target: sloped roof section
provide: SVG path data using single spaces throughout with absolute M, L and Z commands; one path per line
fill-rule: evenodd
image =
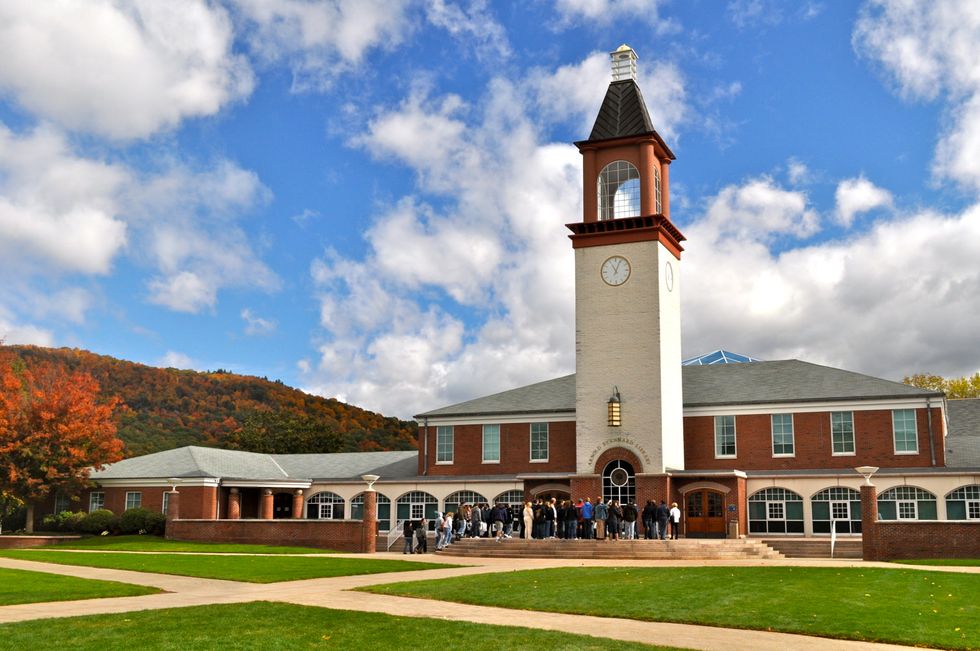
M 575 412 L 575 374 L 537 383 L 437 409 L 417 415 L 415 418 L 455 416 L 472 416 L 502 414 L 525 414 L 567 412 Z
M 356 479 L 365 474 L 377 474 L 387 480 L 396 478 L 415 477 L 418 469 L 418 451 L 406 451 L 356 452 L 322 454 L 279 454 L 270 456 L 292 477 L 319 480 L 329 479 L 333 480 Z
M 947 448 L 946 461 L 948 466 L 953 467 L 980 468 L 980 399 L 957 399 L 947 401 L 947 411 L 949 432 L 946 440 Z
M 633 136 L 655 132 L 639 88 L 635 81 L 628 79 L 610 83 L 589 138 L 590 141 Z
M 942 398 L 941 393 L 853 372 L 796 360 L 728 364 L 696 365 L 683 367 L 683 391 L 685 407 L 792 402 L 810 402 L 830 400 L 863 400 L 923 397 L 931 396 Z

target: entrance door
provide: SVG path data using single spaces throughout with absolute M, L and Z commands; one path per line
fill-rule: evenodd
M 273 495 L 273 517 L 277 519 L 284 518 L 292 518 L 292 510 L 293 498 L 292 494 L 286 493 L 277 493 Z
M 685 498 L 686 508 L 686 536 L 691 537 L 725 537 L 724 496 L 721 492 L 705 489 L 688 492 Z

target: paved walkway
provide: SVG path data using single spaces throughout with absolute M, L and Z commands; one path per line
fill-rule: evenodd
M 514 625 L 608 638 L 662 644 L 707 651 L 746 651 L 791 649 L 801 651 L 888 651 L 910 647 L 838 640 L 789 634 L 554 613 L 541 613 L 531 617 L 526 611 L 357 592 L 352 588 L 400 581 L 442 579 L 492 572 L 574 566 L 609 566 L 607 560 L 495 559 L 445 558 L 463 567 L 261 584 L 44 563 L 0 557 L 0 567 L 47 572 L 84 578 L 108 580 L 159 588 L 167 592 L 154 595 L 6 606 L 0 607 L 0 623 L 46 618 L 115 613 L 141 610 L 265 600 L 413 617 L 423 617 L 499 625 Z M 783 559 L 756 561 L 647 561 L 631 561 L 630 566 L 702 566 L 706 565 L 753 566 L 805 565 L 811 567 L 883 567 L 901 569 L 891 564 L 856 561 L 796 561 Z M 375 557 L 432 561 L 433 555 L 423 557 L 381 553 Z M 927 567 L 931 570 L 980 573 L 980 568 L 951 568 Z

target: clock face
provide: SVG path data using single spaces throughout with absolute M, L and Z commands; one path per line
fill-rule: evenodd
M 665 280 L 665 284 L 668 291 L 672 291 L 674 286 L 674 278 L 672 266 L 669 260 L 665 266 L 665 271 L 664 276 Z
M 608 284 L 612 286 L 618 286 L 623 284 L 629 279 L 631 271 L 630 263 L 624 258 L 620 256 L 612 256 L 603 262 L 601 269 L 601 278 Z

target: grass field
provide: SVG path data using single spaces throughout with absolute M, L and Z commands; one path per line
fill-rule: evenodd
M 126 535 L 128 536 L 95 536 L 53 545 L 51 549 L 96 549 L 110 551 L 194 552 L 217 553 L 282 554 L 331 554 L 337 552 L 316 548 L 245 544 L 236 544 L 197 542 L 187 542 L 168 540 L 158 536 Z
M 547 611 L 789 632 L 838 638 L 961 649 L 980 648 L 980 576 L 899 569 L 774 567 L 744 568 L 609 568 L 571 568 L 503 573 L 438 581 L 386 584 L 363 589 L 384 594 L 396 594 L 477 604 Z
M 442 564 L 354 558 L 339 558 L 334 556 L 310 557 L 289 555 L 257 556 L 173 554 L 132 554 L 105 552 L 82 553 L 67 551 L 27 550 L 4 550 L 0 556 L 42 562 L 137 571 L 259 583 L 269 583 L 304 579 L 429 569 L 452 566 Z
M 52 619 L 0 625 L 0 649 L 21 650 L 43 647 L 101 651 L 137 647 L 142 651 L 172 650 L 185 651 L 220 649 L 262 650 L 295 649 L 426 649 L 480 651 L 498 651 L 502 649 L 558 649 L 578 651 L 633 650 L 668 649 L 632 643 L 606 640 L 570 634 L 513 627 L 485 626 L 444 620 L 397 617 L 374 613 L 363 613 L 267 602 L 195 607 L 62 619 L 52 626 Z
M 896 560 L 895 563 L 913 565 L 949 566 L 980 567 L 980 559 L 920 559 L 914 560 Z
M 53 601 L 63 601 L 109 597 L 135 596 L 159 593 L 158 589 L 115 582 L 85 579 L 38 572 L 0 568 L 0 606 Z

